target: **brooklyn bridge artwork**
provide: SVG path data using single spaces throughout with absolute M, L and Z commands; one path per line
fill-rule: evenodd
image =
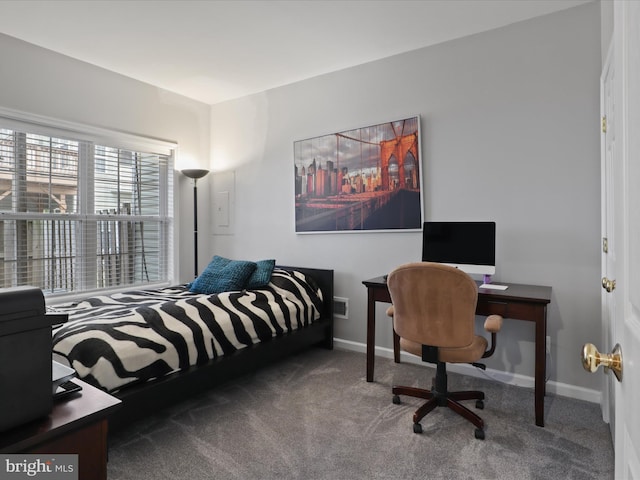
M 294 142 L 295 184 L 295 215 L 296 233 L 330 232 L 419 230 L 422 226 L 421 162 L 419 120 L 418 116 L 307 139 Z

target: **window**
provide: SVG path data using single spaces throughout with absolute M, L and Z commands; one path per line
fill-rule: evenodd
M 167 283 L 172 279 L 172 175 L 173 171 L 171 151 L 156 153 L 118 147 L 116 139 L 110 142 L 88 139 L 80 133 L 77 139 L 43 134 L 41 128 L 34 126 L 35 133 L 14 129 L 0 118 L 0 287 L 31 285 L 41 288 L 46 295 L 66 294 L 101 289 Z

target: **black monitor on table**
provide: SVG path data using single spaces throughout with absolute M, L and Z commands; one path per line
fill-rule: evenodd
M 462 222 L 424 222 L 423 227 L 422 261 L 442 263 L 457 267 L 469 274 L 476 274 L 488 276 L 495 274 L 495 249 L 496 227 L 495 222 L 482 221 Z

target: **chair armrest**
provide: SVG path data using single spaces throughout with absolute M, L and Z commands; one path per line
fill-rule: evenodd
M 500 331 L 503 323 L 503 317 L 499 315 L 490 315 L 485 319 L 484 327 L 486 331 L 492 333 L 496 333 Z
M 502 326 L 503 321 L 503 317 L 499 315 L 491 315 L 486 318 L 485 322 L 484 327 L 486 331 L 491 333 L 491 344 L 489 349 L 484 353 L 482 359 L 490 356 L 494 353 L 496 346 L 497 334 L 500 330 Z
M 394 316 L 394 308 L 392 304 L 386 311 L 387 316 L 392 317 Z

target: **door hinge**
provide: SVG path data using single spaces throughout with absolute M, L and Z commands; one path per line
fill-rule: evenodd
M 602 242 L 602 249 L 604 253 L 608 253 L 608 239 L 607 237 L 603 237 Z
M 607 129 L 607 118 L 605 114 L 601 119 L 601 125 L 602 133 L 606 133 Z

